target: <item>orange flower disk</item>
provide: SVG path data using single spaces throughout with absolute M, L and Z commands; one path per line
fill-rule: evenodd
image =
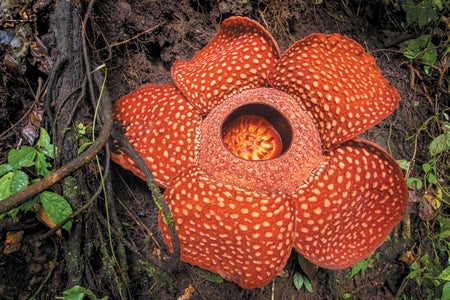
M 169 205 L 180 241 L 181 260 L 219 274 L 245 288 L 262 287 L 282 270 L 293 248 L 313 263 L 330 270 L 347 268 L 368 256 L 383 242 L 392 229 L 401 219 L 408 201 L 408 193 L 401 169 L 392 157 L 377 145 L 354 137 L 381 121 L 397 108 L 400 96 L 382 75 L 373 58 L 356 42 L 340 35 L 313 34 L 295 43 L 281 56 L 275 39 L 258 23 L 245 17 L 231 17 L 223 22 L 220 30 L 210 43 L 189 61 L 177 61 L 172 68 L 173 84 L 145 85 L 116 101 L 116 120 L 123 124 L 126 137 L 149 166 L 157 183 L 165 189 L 164 196 Z M 112 156 L 114 161 L 143 179 L 143 174 L 127 154 L 120 150 Z M 172 251 L 172 244 L 167 228 L 160 215 L 159 224 L 166 242 Z

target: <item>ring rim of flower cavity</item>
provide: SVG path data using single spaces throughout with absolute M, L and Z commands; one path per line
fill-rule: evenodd
M 272 88 L 255 88 L 257 89 L 246 90 L 236 95 L 230 97 L 219 105 L 212 109 L 201 125 L 200 130 L 199 154 L 198 163 L 209 175 L 215 178 L 220 178 L 224 182 L 247 189 L 254 189 L 269 192 L 292 192 L 299 187 L 300 183 L 308 179 L 322 161 L 322 149 L 319 134 L 311 118 L 298 104 L 295 99 L 286 93 Z M 283 128 L 278 130 L 282 140 L 286 140 L 289 144 L 277 157 L 265 160 L 249 160 L 238 157 L 229 150 L 223 142 L 223 128 L 233 114 L 239 110 L 248 111 L 245 107 L 250 107 L 255 109 L 251 114 L 268 118 L 274 127 Z M 283 123 L 288 124 L 288 129 Z

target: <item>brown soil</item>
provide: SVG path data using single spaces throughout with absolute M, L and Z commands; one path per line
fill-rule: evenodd
M 25 230 L 21 248 L 10 255 L 0 254 L 0 299 L 28 299 L 41 287 L 37 299 L 53 299 L 75 283 L 91 289 L 97 296 L 107 295 L 112 299 L 178 299 L 190 284 L 196 290 L 190 299 L 341 299 L 348 295 L 353 299 L 394 299 L 395 295 L 410 298 L 425 298 L 424 290 L 405 278 L 409 271 L 408 266 L 398 260 L 399 256 L 416 247 L 418 242 L 423 252 L 430 246 L 422 240 L 422 224 L 417 220 L 416 207 L 411 204 L 413 237 L 405 240 L 401 225 L 395 229 L 388 240 L 377 250 L 366 271 L 351 278 L 348 270 L 336 271 L 318 269 L 304 262 L 294 251 L 281 276 L 276 277 L 272 283 L 260 289 L 244 290 L 232 283 L 226 282 L 219 284 L 206 280 L 191 266 L 179 262 L 170 272 L 156 268 L 144 259 L 160 251 L 163 258 L 167 255 L 165 246 L 157 244 L 160 240 L 156 217 L 157 210 L 145 184 L 113 164 L 112 179 L 115 194 L 108 201 L 114 202 L 122 232 L 119 237 L 112 228 L 109 233 L 104 212 L 104 200 L 98 199 L 79 220 L 83 219 L 85 225 L 77 232 L 81 257 L 78 261 L 81 274 L 67 268 L 71 255 L 67 243 L 68 237 L 61 238 L 54 236 L 41 240 L 41 236 L 48 230 L 29 213 L 20 215 L 20 222 L 14 222 L 7 218 L 0 220 L 0 240 L 3 245 L 6 231 Z M 108 72 L 106 84 L 114 100 L 145 83 L 171 83 L 170 66 L 178 59 L 189 59 L 210 41 L 224 18 L 235 15 L 247 16 L 257 20 L 272 32 L 282 51 L 295 41 L 313 32 L 332 33 L 338 32 L 356 40 L 374 56 L 383 73 L 398 90 L 402 98 L 399 109 L 385 121 L 363 135 L 390 150 L 396 159 L 411 159 L 413 152 L 412 141 L 407 139 L 425 119 L 430 109 L 430 103 L 411 89 L 409 68 L 401 67 L 404 58 L 398 52 L 400 40 L 394 38 L 398 30 L 390 22 L 400 12 L 373 1 L 361 5 L 359 1 L 302 1 L 298 0 L 254 1 L 225 0 L 221 1 L 201 0 L 164 1 L 107 0 L 95 2 L 89 24 L 86 29 L 95 66 L 105 62 Z M 28 111 L 32 106 L 38 85 L 38 78 L 48 79 L 51 72 L 41 67 L 46 62 L 41 56 L 34 65 L 28 56 L 24 75 L 2 63 L 0 70 L 3 81 L 0 85 L 0 164 L 6 160 L 7 151 L 21 144 L 22 134 L 21 130 L 28 122 Z M 54 65 L 57 55 L 54 16 L 55 3 L 51 1 L 31 1 L 27 11 L 38 20 L 29 22 L 48 51 L 42 54 L 51 58 Z M 88 194 L 95 190 L 99 180 L 95 163 L 89 163 L 75 178 L 85 177 L 86 186 L 82 188 Z M 312 292 L 294 289 L 293 276 L 295 272 L 306 272 L 312 283 Z M 121 270 L 114 262 L 110 242 L 118 253 L 124 251 L 126 259 Z M 85 100 L 78 109 L 86 116 L 92 116 L 93 107 Z M 39 124 L 52 127 L 47 113 Z M 1 46 L 0 54 L 3 59 L 12 50 Z M 417 158 L 425 157 L 425 152 L 419 147 Z M 23 7 L 29 1 L 15 1 Z M 87 125 L 90 121 L 85 117 L 80 117 Z M 79 13 L 84 16 L 85 6 Z M 57 185 L 55 190 L 60 191 L 62 187 Z

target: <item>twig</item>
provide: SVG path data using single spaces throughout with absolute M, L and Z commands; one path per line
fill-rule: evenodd
M 153 31 L 159 27 L 165 24 L 163 22 L 162 24 L 158 24 L 142 32 L 141 32 L 130 38 L 116 43 L 112 44 L 109 46 L 110 48 L 118 46 L 129 42 L 140 37 L 140 36 Z M 104 49 L 105 48 L 100 48 L 99 51 Z

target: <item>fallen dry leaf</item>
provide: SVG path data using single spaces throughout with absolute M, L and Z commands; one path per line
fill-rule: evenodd
M 19 250 L 21 246 L 21 242 L 23 237 L 24 231 L 11 231 L 6 233 L 5 246 L 3 252 L 3 253 L 7 255 L 15 252 Z
M 194 292 L 195 290 L 192 285 L 189 285 L 185 290 L 183 295 L 178 298 L 178 300 L 186 300 L 190 299 L 190 298 Z

